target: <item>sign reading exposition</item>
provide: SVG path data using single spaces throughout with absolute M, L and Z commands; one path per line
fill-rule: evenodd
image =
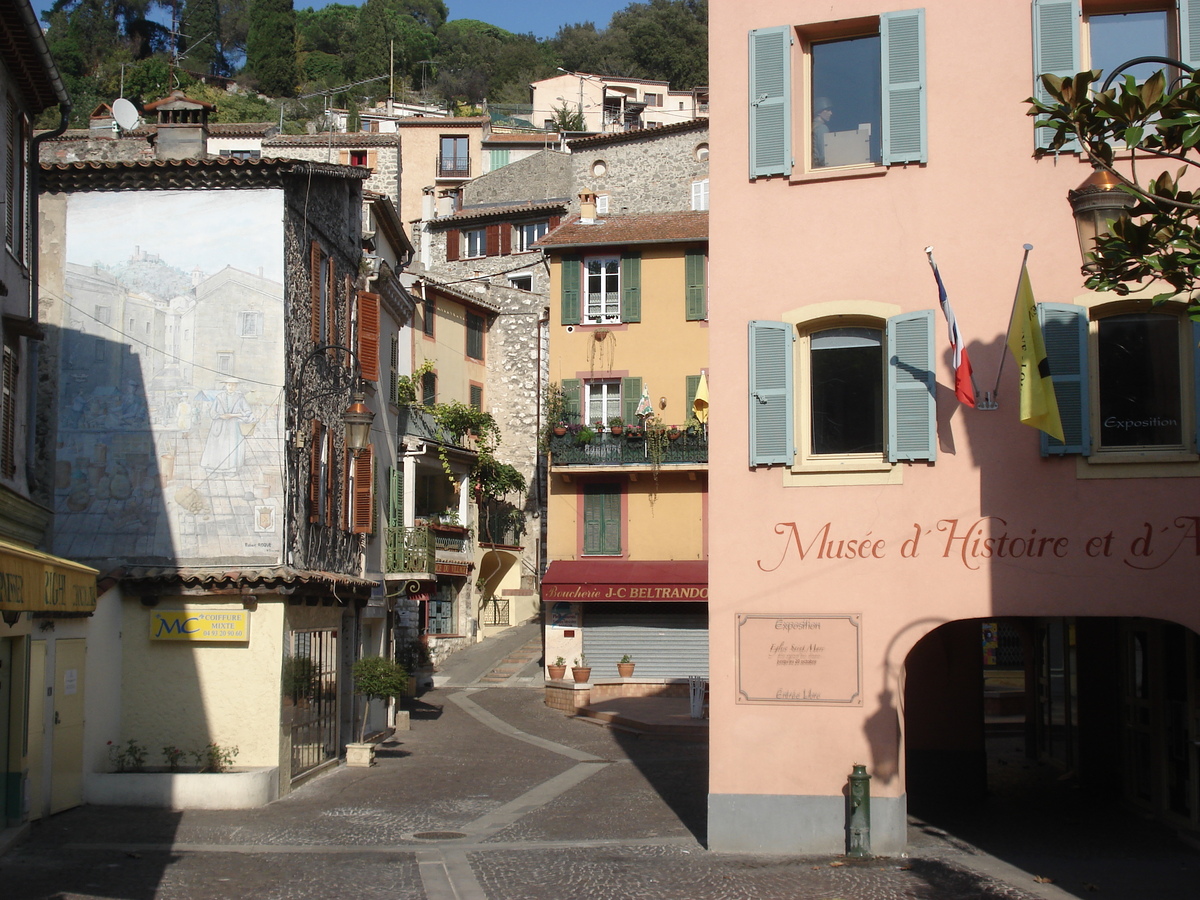
M 737 618 L 736 663 L 739 703 L 810 704 L 861 706 L 861 614 L 796 616 L 792 615 L 740 614 Z
M 190 641 L 195 642 L 247 642 L 249 638 L 249 611 L 243 610 L 199 611 L 195 610 L 176 610 L 172 611 L 155 611 L 150 618 L 150 640 Z

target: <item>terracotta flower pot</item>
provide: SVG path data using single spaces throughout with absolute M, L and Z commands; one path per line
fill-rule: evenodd
M 557 436 L 564 436 L 567 432 L 567 428 L 564 426 L 557 426 L 553 428 L 553 433 Z
M 621 435 L 623 431 L 623 426 L 611 426 L 611 433 L 617 436 Z
M 562 680 L 565 678 L 566 666 L 564 665 L 547 664 L 548 677 L 552 680 Z
M 591 667 L 583 667 L 577 666 L 572 668 L 572 677 L 576 683 L 584 683 L 588 682 L 590 677 Z
M 616 663 L 620 678 L 629 678 L 633 675 L 635 664 L 634 662 L 624 663 Z

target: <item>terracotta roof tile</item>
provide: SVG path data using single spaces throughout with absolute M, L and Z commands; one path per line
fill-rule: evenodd
M 604 244 L 612 245 L 689 242 L 708 241 L 708 211 L 614 216 L 599 217 L 593 224 L 584 224 L 577 217 L 573 217 L 538 241 L 535 246 L 548 249 Z
M 276 132 L 278 127 L 276 123 L 268 122 L 220 123 L 210 123 L 207 127 L 208 134 L 213 137 L 230 136 L 268 136 Z
M 396 133 L 353 132 L 349 133 L 335 132 L 331 134 L 326 132 L 315 134 L 291 135 L 277 134 L 263 141 L 263 148 L 296 146 L 309 147 L 333 146 L 338 147 L 384 146 L 398 146 L 401 136 Z
M 450 216 L 444 216 L 426 222 L 431 228 L 452 227 L 465 221 L 477 221 L 501 218 L 508 219 L 528 217 L 539 213 L 556 212 L 565 212 L 570 201 L 564 199 L 556 201 L 532 202 L 499 206 L 477 207 L 460 210 Z
M 41 167 L 41 187 L 49 192 L 77 190 L 164 189 L 206 187 L 251 188 L 278 184 L 283 177 L 310 174 L 350 179 L 365 179 L 370 174 L 364 168 L 302 160 L 280 159 L 239 159 L 231 157 L 208 157 L 201 159 L 117 161 L 107 162 L 93 161 L 53 164 L 43 163 Z
M 498 134 L 493 132 L 487 137 L 483 139 L 483 144 L 500 143 L 518 143 L 534 145 L 542 145 L 557 144 L 560 136 L 556 133 L 547 132 L 535 133 L 508 133 Z
M 423 126 L 444 128 L 469 127 L 489 125 L 491 121 L 489 117 L 431 117 L 415 116 L 400 118 L 396 120 L 398 126 L 419 127 Z
M 577 139 L 568 142 L 568 147 L 573 150 L 633 141 L 667 134 L 687 132 L 693 130 L 708 130 L 708 118 L 701 118 L 681 122 L 617 133 L 596 135 Z

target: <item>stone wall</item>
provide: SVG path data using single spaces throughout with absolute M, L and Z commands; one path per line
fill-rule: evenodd
M 365 150 L 374 161 L 370 175 L 363 184 L 363 189 L 387 195 L 398 207 L 400 202 L 399 146 L 377 145 L 348 148 L 344 145 L 331 147 L 314 145 L 298 145 L 279 141 L 264 141 L 262 153 L 263 157 L 295 159 L 342 164 L 348 164 L 348 149 Z
M 573 175 L 572 212 L 578 213 L 578 193 L 585 191 L 609 195 L 609 214 L 633 214 L 690 211 L 692 182 L 708 178 L 708 159 L 697 160 L 696 146 L 708 142 L 708 127 L 693 130 L 656 135 L 646 131 L 646 136 L 574 149 L 571 156 Z M 594 175 L 592 171 L 598 162 L 603 162 L 604 175 Z
M 463 186 L 463 206 L 487 203 L 519 203 L 528 200 L 546 200 L 572 197 L 574 193 L 572 182 L 572 161 L 570 155 L 556 150 L 543 150 L 474 179 Z

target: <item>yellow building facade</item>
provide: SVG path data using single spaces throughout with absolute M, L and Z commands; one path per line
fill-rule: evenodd
M 707 292 L 707 212 L 596 217 L 586 194 L 582 213 L 542 239 L 551 267 L 549 384 L 543 439 L 550 459 L 547 513 L 547 568 L 542 590 L 547 661 L 591 666 L 591 682 L 618 680 L 616 664 L 626 655 L 634 658 L 636 680 L 664 684 L 707 672 Z

